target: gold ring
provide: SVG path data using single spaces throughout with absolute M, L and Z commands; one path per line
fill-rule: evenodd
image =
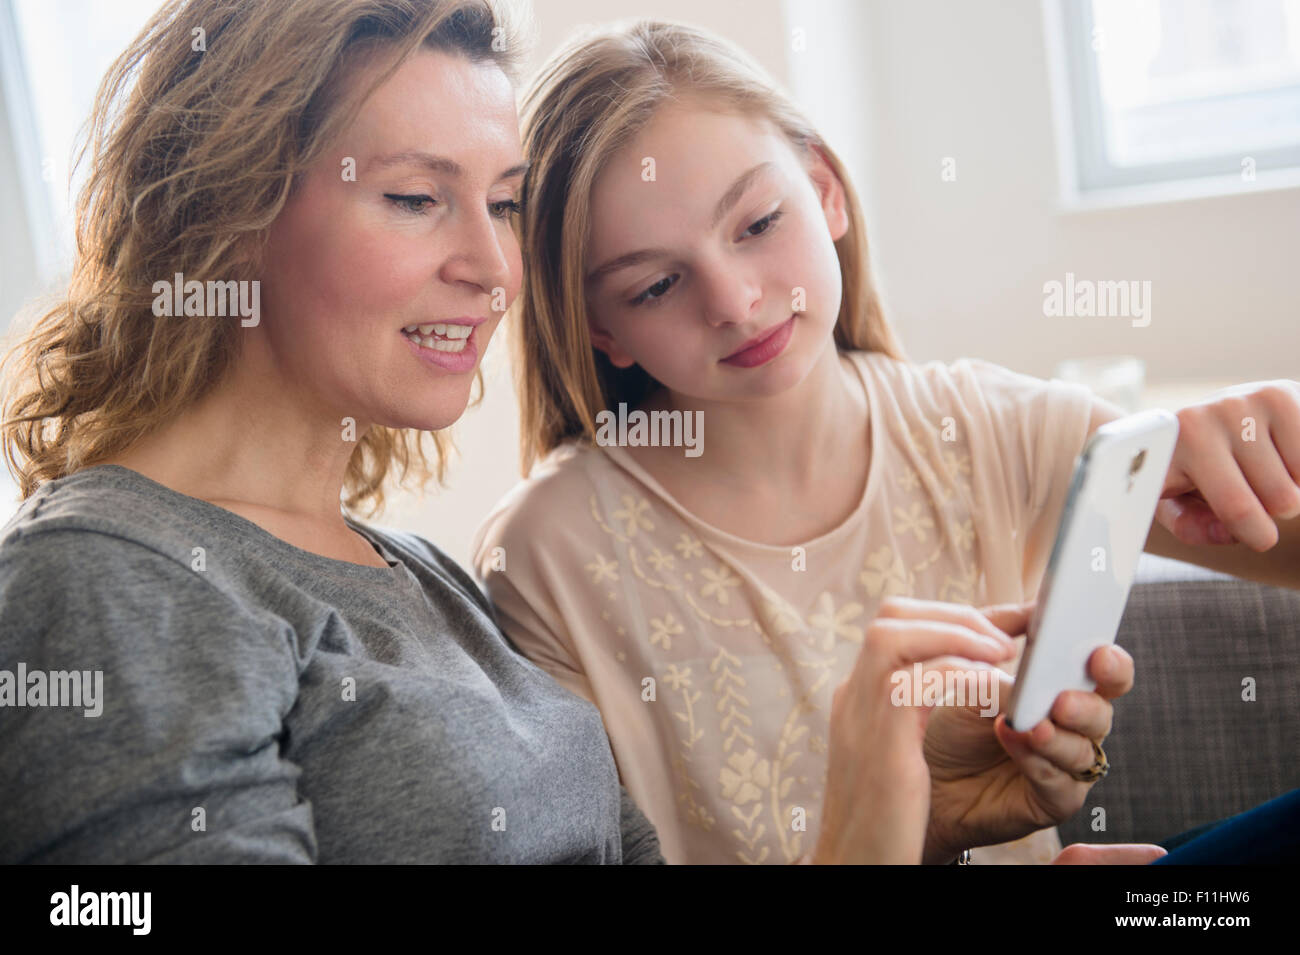
M 1106 776 L 1109 771 L 1109 764 L 1101 744 L 1095 740 L 1091 740 L 1094 752 L 1094 762 L 1088 769 L 1073 773 L 1073 778 L 1079 781 L 1091 783 Z

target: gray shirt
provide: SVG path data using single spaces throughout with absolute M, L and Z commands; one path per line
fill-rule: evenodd
M 348 521 L 390 564 L 384 569 L 334 560 L 299 549 L 230 511 L 182 494 L 118 465 L 99 465 L 42 485 L 0 532 L 0 862 L 306 862 L 339 863 L 500 862 L 663 863 L 654 829 L 622 789 L 599 713 L 515 651 L 496 625 L 489 605 L 469 575 L 423 538 Z

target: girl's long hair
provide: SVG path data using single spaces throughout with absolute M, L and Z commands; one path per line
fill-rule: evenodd
M 201 282 L 257 279 L 263 240 L 303 173 L 354 118 L 364 99 L 422 45 L 497 64 L 515 79 L 520 25 L 508 4 L 495 0 L 170 0 L 109 69 L 98 91 L 78 164 L 90 150 L 92 159 L 76 207 L 76 257 L 66 294 L 40 316 L 5 358 L 6 384 L 0 426 L 6 462 L 26 499 L 42 482 L 65 476 L 123 451 L 207 393 L 238 358 L 240 327 L 236 322 L 154 317 L 152 284 L 178 273 Z M 451 442 L 446 434 L 432 433 L 436 467 L 431 473 L 421 431 L 373 426 L 360 438 L 347 466 L 342 503 L 350 510 L 367 503 L 371 514 L 383 508 L 385 480 L 393 466 L 442 482 Z M 373 83 L 344 96 L 345 82 L 363 55 L 381 64 Z
M 523 141 L 531 165 L 524 182 L 521 236 L 525 267 L 523 292 L 514 306 L 511 339 L 521 417 L 521 471 L 527 475 L 535 461 L 572 436 L 595 440 L 595 414 L 624 402 L 633 408 L 658 385 L 639 365 L 619 370 L 590 341 L 584 287 L 584 250 L 591 217 L 590 195 L 603 160 L 645 125 L 660 105 L 676 95 L 703 97 L 741 114 L 769 119 L 800 152 L 817 147 L 845 187 L 849 230 L 835 244 L 843 281 L 843 298 L 833 336 L 838 348 L 881 352 L 905 360 L 902 346 L 886 319 L 872 279 L 862 209 L 843 164 L 790 100 L 746 54 L 719 38 L 681 23 L 644 20 L 579 36 L 552 56 L 532 83 L 523 102 Z

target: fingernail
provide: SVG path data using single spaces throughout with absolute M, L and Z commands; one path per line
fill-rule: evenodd
M 1107 647 L 1101 662 L 1102 677 L 1112 677 L 1116 674 L 1118 663 L 1116 652 L 1112 648 Z

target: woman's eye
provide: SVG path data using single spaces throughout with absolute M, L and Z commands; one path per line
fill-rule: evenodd
M 497 202 L 491 203 L 490 207 L 494 216 L 500 219 L 508 219 L 512 216 L 522 213 L 522 205 L 516 200 L 504 200 Z
M 427 207 L 435 204 L 435 200 L 427 195 L 412 195 L 384 194 L 386 198 L 405 211 L 416 214 L 421 214 L 425 212 Z
M 640 305 L 646 302 L 660 298 L 670 289 L 677 279 L 677 275 L 672 275 L 658 281 L 631 300 L 631 305 Z
M 748 236 L 758 236 L 769 230 L 774 223 L 780 218 L 783 213 L 782 210 L 777 210 L 764 217 L 756 221 L 748 227 L 745 234 Z

